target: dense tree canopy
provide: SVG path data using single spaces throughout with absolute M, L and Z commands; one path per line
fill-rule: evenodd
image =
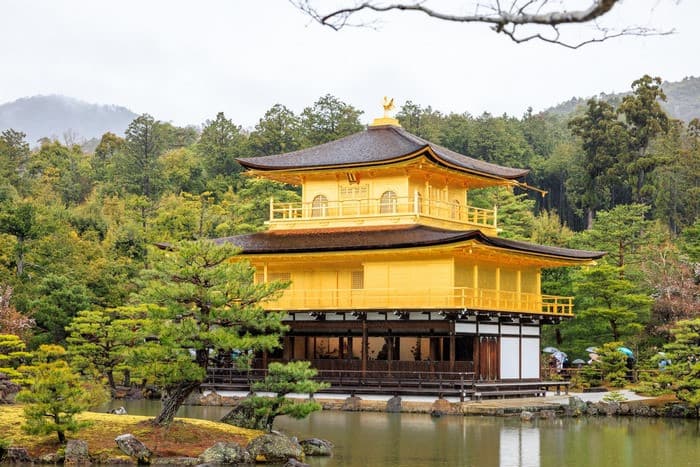
M 7 322 L 18 323 L 29 347 L 70 340 L 71 354 L 82 371 L 114 372 L 123 379 L 140 372 L 176 393 L 180 383 L 196 383 L 206 367 L 204 348 L 243 346 L 271 347 L 272 343 L 244 343 L 245 325 L 234 341 L 197 343 L 182 337 L 178 328 L 164 325 L 189 306 L 165 292 L 192 290 L 166 279 L 176 277 L 178 252 L 155 252 L 153 245 L 220 237 L 262 230 L 269 215 L 269 200 L 298 202 L 299 188 L 243 175 L 235 159 L 287 152 L 351 134 L 362 129 L 359 110 L 331 95 L 324 95 L 298 113 L 281 104 L 273 105 L 249 132 L 234 123 L 236 116 L 214 115 L 200 128 L 179 128 L 144 114 L 134 120 L 124 136 L 105 133 L 92 153 L 48 139 L 31 151 L 20 132 L 9 130 L 0 134 L 0 293 L 12 292 L 0 311 L 0 332 L 6 334 Z M 543 335 L 571 355 L 582 355 L 585 348 L 616 337 L 648 349 L 666 343 L 677 320 L 697 318 L 700 274 L 700 120 L 670 121 L 657 105 L 664 92 L 657 79 L 646 76 L 633 83 L 630 95 L 616 101 L 602 97 L 587 102 L 570 117 L 529 111 L 520 117 L 447 113 L 408 100 L 395 115 L 406 130 L 455 151 L 487 161 L 531 170 L 523 181 L 547 192 L 511 188 L 471 190 L 468 203 L 490 209 L 497 205 L 500 236 L 557 246 L 609 251 L 601 266 L 584 272 L 566 268 L 543 272 L 543 293 L 576 296 L 577 317 Z M 152 327 L 159 323 L 164 340 L 151 343 L 152 354 L 181 367 L 185 381 L 159 373 L 147 364 L 109 360 L 109 351 L 91 366 L 72 346 L 80 341 L 97 353 L 110 348 L 114 323 L 127 318 L 113 315 L 132 309 L 135 294 L 154 307 L 142 317 Z M 189 328 L 208 336 L 206 312 L 200 310 Z M 155 270 L 168 263 L 169 270 L 159 270 L 148 283 L 141 280 L 143 270 Z M 236 276 L 241 284 L 250 284 L 250 273 L 239 269 Z M 102 333 L 94 327 L 108 317 L 111 324 Z M 188 348 L 195 349 L 200 360 L 192 360 Z M 254 293 L 252 287 L 236 293 Z M 130 331 L 146 328 L 143 322 Z

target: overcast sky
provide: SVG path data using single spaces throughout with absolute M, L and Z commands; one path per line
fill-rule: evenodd
M 179 125 L 201 124 L 221 110 L 236 123 L 250 129 L 270 106 L 280 102 L 298 113 L 327 92 L 364 111 L 364 123 L 381 114 L 382 95 L 394 97 L 399 106 L 408 100 L 443 111 L 522 115 L 529 105 L 538 111 L 575 96 L 587 97 L 598 93 L 627 91 L 632 81 L 647 73 L 671 81 L 700 75 L 700 0 L 625 0 L 608 19 L 608 23 L 646 25 L 678 30 L 673 36 L 617 39 L 572 50 L 542 43 L 515 44 L 480 25 L 449 24 L 408 12 L 383 16 L 378 29 L 352 28 L 337 32 L 312 22 L 286 0 L 102 0 L 0 0 L 0 103 L 38 94 L 61 94 L 96 103 L 121 105 Z

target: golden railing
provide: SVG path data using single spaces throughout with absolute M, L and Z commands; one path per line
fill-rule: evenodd
M 432 288 L 404 290 L 376 288 L 362 289 L 287 289 L 279 300 L 265 304 L 265 309 L 294 311 L 301 310 L 340 310 L 387 309 L 396 310 L 465 309 L 528 313 L 559 316 L 573 316 L 573 297 L 556 296 L 487 289 L 476 289 L 465 287 L 454 288 Z
M 417 196 L 412 198 L 408 197 L 403 198 L 399 197 L 387 200 L 382 198 L 302 203 L 277 202 L 270 200 L 269 214 L 270 222 L 310 220 L 347 219 L 393 217 L 405 215 L 428 217 L 479 227 L 497 228 L 497 214 L 496 209 L 491 210 L 455 203 L 431 200 L 426 200 Z

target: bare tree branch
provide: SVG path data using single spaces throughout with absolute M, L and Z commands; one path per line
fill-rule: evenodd
M 387 3 L 376 0 L 368 1 L 359 1 L 347 0 L 347 5 L 322 13 L 313 5 L 322 0 L 289 0 L 293 5 L 321 24 L 336 30 L 351 26 L 368 26 L 367 21 L 352 22 L 353 18 L 363 12 L 382 13 L 393 11 L 415 11 L 436 19 L 450 22 L 490 24 L 496 33 L 502 33 L 515 42 L 520 43 L 537 40 L 575 49 L 584 45 L 623 36 L 644 36 L 673 34 L 674 30 L 660 31 L 652 28 L 629 26 L 614 30 L 598 26 L 596 20 L 605 16 L 623 0 L 590 0 L 587 7 L 569 10 L 567 6 L 568 0 L 514 0 L 503 6 L 501 0 L 491 0 L 489 4 L 477 0 L 472 14 L 463 14 L 453 13 L 429 7 L 426 0 L 419 0 L 391 3 Z M 563 40 L 560 31 L 560 26 L 580 24 L 593 23 L 592 37 L 572 42 Z M 520 35 L 522 26 L 539 27 L 543 30 L 528 34 Z

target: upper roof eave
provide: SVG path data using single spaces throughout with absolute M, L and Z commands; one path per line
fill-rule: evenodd
M 383 165 L 402 161 L 427 154 L 437 164 L 456 170 L 491 178 L 511 180 L 523 177 L 530 170 L 505 167 L 475 159 L 455 152 L 414 135 L 399 127 L 389 126 L 379 126 L 320 145 L 284 154 L 236 159 L 244 167 L 264 172 L 298 171 L 339 169 Z

